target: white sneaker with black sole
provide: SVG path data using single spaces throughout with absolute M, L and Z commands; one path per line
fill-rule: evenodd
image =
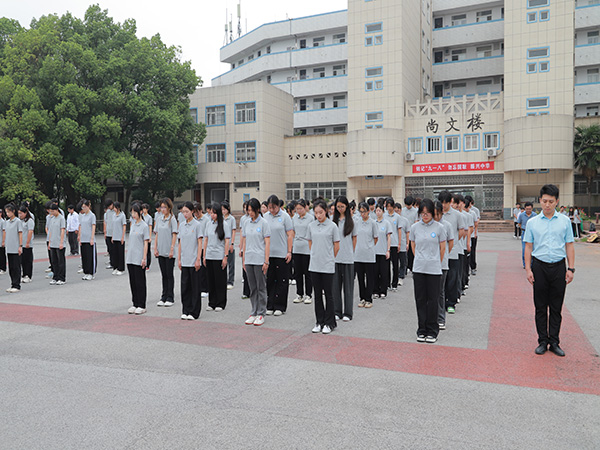
M 322 329 L 321 325 L 318 325 L 318 324 L 312 329 L 312 333 L 318 333 L 322 331 Z

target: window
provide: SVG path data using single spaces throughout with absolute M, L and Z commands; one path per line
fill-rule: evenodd
M 321 183 L 304 183 L 304 198 L 312 200 L 318 197 L 322 197 L 325 199 L 334 199 L 342 195 L 346 196 L 347 186 L 347 182 L 323 182 Z
M 423 149 L 422 147 L 423 143 L 423 142 L 422 138 L 410 138 L 408 141 L 408 153 L 413 153 L 417 154 L 422 153 Z
M 374 44 L 377 45 L 381 45 L 383 42 L 383 36 L 381 35 L 375 35 L 374 38 Z
M 247 59 L 249 60 L 247 61 L 250 61 L 254 59 L 254 55 L 252 54 L 250 55 L 249 55 Z
M 469 135 L 465 135 L 464 138 L 465 139 L 464 146 L 464 150 L 467 151 L 474 151 L 479 150 L 479 134 L 473 134 Z
M 452 89 L 452 96 L 461 96 L 466 94 L 466 83 L 454 83 L 451 85 Z
M 599 38 L 600 32 L 596 30 L 597 31 L 591 31 L 587 32 L 588 45 L 589 44 L 596 44 L 599 42 Z
M 343 65 L 337 65 L 333 66 L 333 76 L 338 76 L 345 75 L 346 73 L 346 66 L 345 64 Z
M 489 92 L 491 92 L 492 80 L 481 80 L 476 82 L 476 89 L 478 94 L 485 94 Z
M 343 33 L 339 34 L 333 35 L 333 43 L 336 44 L 345 43 L 346 41 L 346 37 L 345 33 Z
M 382 76 L 382 67 L 375 67 L 373 68 L 367 68 L 365 72 L 365 76 L 368 77 Z
M 452 50 L 452 55 L 451 59 L 452 61 L 456 61 L 465 60 L 466 58 L 466 49 L 455 49 L 457 50 Z
M 365 84 L 365 90 L 368 91 L 372 91 L 374 88 L 374 82 L 372 81 L 367 81 Z
M 370 33 L 381 32 L 382 30 L 382 23 L 380 22 L 378 23 L 374 23 L 365 25 L 365 33 Z
M 313 109 L 325 109 L 325 98 L 314 98 L 313 101 Z
M 234 189 L 254 188 L 259 188 L 260 184 L 258 181 L 252 181 L 248 182 L 238 182 L 234 183 Z
M 540 19 L 540 21 L 547 21 L 549 20 L 549 16 L 550 12 L 547 10 L 543 10 L 545 11 L 540 11 L 539 15 Z
M 487 10 L 483 11 L 480 11 L 476 13 L 476 22 L 482 22 L 491 21 L 492 19 L 492 10 Z
M 434 28 L 436 29 L 443 28 L 443 17 L 438 17 L 434 18 Z
M 333 129 L 333 133 L 336 134 L 342 134 L 347 132 L 347 127 L 346 125 L 342 125 L 340 126 L 334 126 Z
M 226 162 L 226 144 L 206 144 L 206 161 L 209 163 L 222 162 Z
M 307 135 L 307 129 L 296 129 L 295 131 L 295 135 Z
M 434 64 L 443 62 L 443 51 L 437 51 L 435 52 L 434 53 Z
M 261 57 L 262 53 L 260 50 L 257 52 L 257 58 Z
M 266 48 L 266 53 L 269 54 L 271 53 L 271 48 L 272 47 L 268 46 Z
M 272 77 L 270 76 L 272 75 L 268 75 L 266 79 L 267 83 L 270 84 L 271 84 Z
M 365 46 L 372 46 L 373 44 L 373 37 L 371 36 L 365 38 Z
M 549 5 L 549 0 L 528 0 L 527 2 L 527 6 L 528 8 L 532 8 Z
M 527 109 L 546 108 L 549 106 L 549 99 L 546 97 L 542 98 L 533 98 L 527 99 Z
M 302 80 L 307 79 L 307 73 L 306 69 L 300 69 L 299 74 L 299 78 Z
M 324 67 L 321 67 L 313 69 L 313 78 L 321 78 L 325 77 L 325 69 Z
M 497 133 L 486 133 L 485 135 L 484 133 L 485 139 L 485 149 L 496 149 L 500 146 L 498 145 L 499 139 L 499 134 Z
M 378 121 L 382 121 L 383 119 L 383 112 L 367 112 L 365 116 L 365 120 L 368 122 Z
M 238 66 L 239 66 L 243 65 L 244 61 L 243 59 L 239 61 L 238 62 Z
M 549 47 L 545 47 L 541 48 L 537 48 L 529 49 L 527 51 L 527 58 L 530 59 L 549 57 Z
M 317 38 L 313 38 L 313 47 L 323 46 L 324 44 L 325 38 L 323 37 L 315 37 Z
M 293 200 L 298 200 L 301 198 L 300 193 L 300 183 L 286 183 L 286 201 L 289 202 Z
M 491 57 L 492 55 L 492 47 L 491 45 L 488 45 L 484 46 L 480 46 L 476 48 L 477 59 L 478 58 L 482 58 Z
M 314 128 L 313 130 L 313 134 L 316 135 L 322 135 L 326 134 L 326 128 Z
M 235 105 L 235 110 L 236 124 L 243 123 L 250 123 L 256 121 L 256 102 L 249 102 L 247 103 L 241 103 Z
M 527 13 L 527 23 L 533 23 L 537 22 L 537 11 L 535 12 L 531 12 Z
M 300 48 L 302 49 L 306 48 L 306 39 L 301 39 L 299 42 Z
M 441 138 L 439 137 L 427 137 L 427 153 L 439 153 L 441 150 L 440 146 L 440 142 Z
M 256 162 L 256 144 L 255 140 L 250 142 L 239 142 L 235 143 L 236 157 L 236 162 Z
M 206 126 L 217 126 L 226 124 L 225 113 L 225 105 L 220 105 L 218 106 L 212 106 L 206 108 Z
M 599 69 L 595 68 L 596 69 L 587 69 L 587 83 L 596 83 L 600 82 Z
M 366 125 L 365 128 L 368 129 L 379 129 L 383 128 L 383 125 L 379 124 L 375 125 Z
M 542 72 L 548 72 L 549 70 L 549 63 L 548 61 L 544 61 L 539 63 L 539 71 Z
M 346 106 L 346 96 L 344 95 L 338 95 L 333 97 L 333 108 L 342 108 Z
M 465 25 L 467 22 L 466 14 L 458 14 L 460 15 L 456 15 L 452 16 L 451 20 L 452 26 L 463 25 Z
M 382 90 L 383 88 L 383 81 L 381 80 L 376 80 L 375 83 L 375 90 Z
M 305 99 L 300 99 L 299 102 L 299 110 L 302 111 L 306 111 L 307 109 L 307 100 Z
M 527 63 L 527 73 L 535 73 L 537 70 L 537 63 Z
M 190 115 L 194 123 L 198 123 L 198 113 L 197 108 L 190 108 Z
M 445 141 L 446 139 L 446 152 L 455 152 L 460 150 L 460 137 L 458 136 L 446 136 Z
M 599 112 L 599 107 L 597 106 L 590 106 L 586 108 L 586 115 L 589 116 L 598 116 Z

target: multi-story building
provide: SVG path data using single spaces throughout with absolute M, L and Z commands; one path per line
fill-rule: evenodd
M 536 200 L 541 185 L 550 181 L 561 188 L 561 204 L 573 204 L 582 187 L 573 168 L 573 126 L 599 121 L 600 95 L 600 2 L 596 0 L 504 0 L 348 0 L 348 10 L 265 24 L 221 48 L 221 60 L 231 65 L 230 70 L 212 80 L 212 87 L 199 89 L 191 98 L 194 115 L 207 123 L 207 140 L 197 150 L 199 182 L 195 196 L 205 202 L 229 198 L 237 211 L 245 198 L 275 193 L 288 200 L 321 196 L 331 199 L 340 194 L 359 200 L 373 196 L 402 196 L 432 197 L 444 188 L 473 195 L 481 209 L 507 213 L 516 201 Z

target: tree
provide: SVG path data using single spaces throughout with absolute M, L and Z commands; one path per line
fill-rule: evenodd
M 576 168 L 580 170 L 582 174 L 586 179 L 586 183 L 588 198 L 588 214 L 591 214 L 591 196 L 592 186 L 594 179 L 597 175 L 600 167 L 600 125 L 594 124 L 587 127 L 576 127 L 576 132 L 574 142 L 574 164 Z

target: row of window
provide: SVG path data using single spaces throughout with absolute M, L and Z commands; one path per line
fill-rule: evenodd
M 347 106 L 346 101 L 346 97 L 345 93 L 340 95 L 334 95 L 332 102 L 332 108 L 344 108 Z M 316 110 L 327 109 L 326 97 L 317 97 L 312 99 L 312 110 Z M 297 111 L 306 111 L 310 110 L 309 104 L 307 99 L 299 99 L 297 105 Z
M 234 110 L 235 124 L 251 123 L 256 122 L 256 102 L 248 102 L 244 103 L 236 103 L 234 106 Z M 205 114 L 205 122 L 207 126 L 221 126 L 226 125 L 226 105 L 216 105 L 212 106 L 206 107 Z
M 302 190 L 301 183 L 286 183 L 286 201 L 299 200 L 301 197 L 311 201 L 319 197 L 330 200 L 332 200 L 340 196 L 345 196 L 347 191 L 347 182 L 332 182 L 312 183 L 304 183 L 304 197 L 301 196 Z
M 496 56 L 500 56 L 504 55 L 504 43 L 496 43 L 494 44 L 489 44 L 478 46 L 476 47 L 475 58 L 478 59 L 489 58 Z M 449 59 L 444 57 L 444 51 L 434 51 L 434 64 L 438 64 L 446 62 L 467 61 L 467 48 L 460 48 L 451 50 Z M 500 50 L 496 55 L 492 52 L 495 50 Z M 446 54 L 448 54 L 448 50 L 446 48 Z
M 549 21 L 550 15 L 550 11 L 548 10 L 541 10 L 543 11 L 538 11 L 528 12 L 527 15 L 527 23 L 533 23 L 538 22 L 538 18 L 540 22 Z
M 256 162 L 256 141 L 249 141 L 245 142 L 235 142 L 235 162 L 237 163 Z M 219 143 L 215 144 L 206 144 L 206 162 L 211 163 L 226 162 L 226 143 Z
M 527 73 L 529 74 L 539 72 L 548 72 L 549 70 L 549 61 L 544 61 L 537 63 L 538 62 L 532 63 L 527 63 L 526 68 Z
M 493 20 L 493 11 L 490 9 L 486 9 L 488 10 L 477 11 L 475 16 L 476 22 L 474 23 L 479 23 L 488 22 Z M 466 12 L 460 14 L 452 15 L 450 19 L 450 25 L 451 27 L 468 25 L 467 16 Z M 444 28 L 444 17 L 435 17 L 434 20 L 434 29 L 439 29 Z M 504 19 L 504 8 L 501 8 L 501 18 Z
M 408 138 L 408 153 L 418 154 L 423 153 L 424 147 L 426 153 L 442 153 L 442 136 L 430 136 L 423 138 Z M 481 134 L 466 134 L 462 136 L 464 141 L 463 148 L 464 151 L 477 151 L 481 150 L 480 141 Z M 444 137 L 444 148 L 445 152 L 459 152 L 461 149 L 461 135 L 448 135 Z M 483 149 L 495 149 L 499 148 L 499 133 L 496 132 L 492 133 L 483 133 Z

